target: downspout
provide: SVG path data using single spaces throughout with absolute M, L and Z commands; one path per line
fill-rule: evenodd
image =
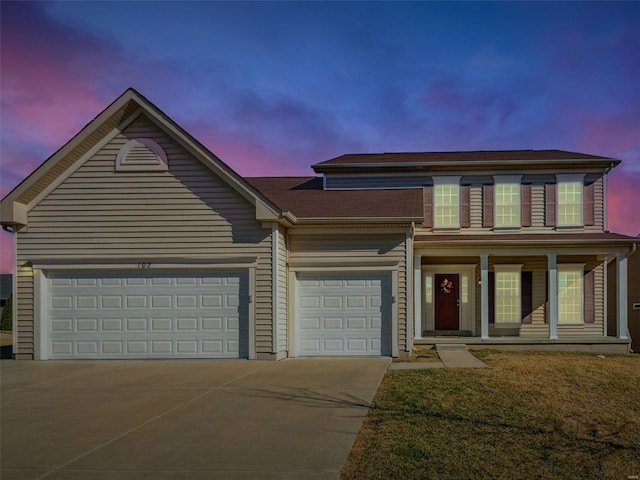
M 407 313 L 405 321 L 406 321 L 406 329 L 405 352 L 410 352 L 412 347 L 414 335 L 413 331 L 414 319 L 413 317 L 414 313 L 413 303 L 414 304 L 414 297 L 413 278 L 414 274 L 413 269 L 413 240 L 415 233 L 415 222 L 412 221 L 410 229 L 407 233 L 405 249 L 405 263 L 406 293 L 405 297 L 406 301 L 406 309 Z

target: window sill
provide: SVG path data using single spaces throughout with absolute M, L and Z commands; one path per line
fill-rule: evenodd
M 432 231 L 435 233 L 445 234 L 452 233 L 457 233 L 461 231 L 461 227 L 433 227 Z
M 558 225 L 554 227 L 556 231 L 581 231 L 584 229 L 584 225 Z
M 494 227 L 493 226 L 492 231 L 502 233 L 518 233 L 523 229 L 519 226 L 500 226 L 498 227 Z

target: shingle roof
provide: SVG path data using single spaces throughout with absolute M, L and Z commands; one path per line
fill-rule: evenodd
M 365 190 L 323 190 L 323 181 L 321 177 L 254 177 L 245 179 L 272 202 L 284 211 L 288 211 L 299 218 L 317 218 L 335 219 L 352 218 L 407 219 L 421 219 L 423 214 L 422 195 L 422 189 L 387 189 Z
M 619 160 L 598 156 L 559 150 L 502 150 L 498 151 L 463 151 L 441 152 L 412 152 L 390 153 L 347 154 L 313 165 L 314 169 L 329 166 L 401 164 L 423 164 L 455 162 L 520 162 L 565 160 L 600 161 L 610 161 L 617 164 Z

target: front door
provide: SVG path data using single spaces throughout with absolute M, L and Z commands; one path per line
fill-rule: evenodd
M 435 330 L 459 330 L 459 274 L 435 274 L 435 324 Z

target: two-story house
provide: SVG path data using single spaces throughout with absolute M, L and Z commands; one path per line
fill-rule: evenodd
M 129 89 L 2 200 L 0 222 L 14 234 L 17 260 L 15 351 L 16 358 L 245 358 L 280 359 L 288 356 L 367 355 L 407 356 L 415 344 L 458 343 L 506 348 L 546 348 L 624 352 L 629 349 L 626 309 L 617 308 L 616 318 L 607 318 L 607 263 L 616 262 L 616 303 L 626 306 L 626 260 L 638 240 L 606 231 L 606 178 L 620 160 L 557 150 L 530 151 L 396 153 L 347 155 L 313 165 L 318 176 L 243 178 L 136 91 Z

